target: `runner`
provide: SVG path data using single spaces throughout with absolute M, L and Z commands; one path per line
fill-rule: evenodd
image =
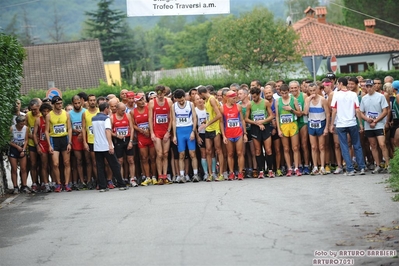
M 227 147 L 228 161 L 228 165 L 230 173 L 227 179 L 230 181 L 235 179 L 234 168 L 234 157 L 236 153 L 238 160 L 238 168 L 239 172 L 237 178 L 239 181 L 244 179 L 243 173 L 245 164 L 243 151 L 243 147 L 247 141 L 247 135 L 245 122 L 242 114 L 242 110 L 241 106 L 236 104 L 237 93 L 234 91 L 230 91 L 226 93 L 227 101 L 221 108 L 221 112 L 223 116 L 223 122 L 220 123 L 221 129 L 223 136 L 223 140 Z
M 69 187 L 70 178 L 71 174 L 70 157 L 70 153 L 72 148 L 72 131 L 70 117 L 69 113 L 62 109 L 62 98 L 58 96 L 54 96 L 52 99 L 52 104 L 54 108 L 46 117 L 46 125 L 45 132 L 49 147 L 49 152 L 51 156 L 52 169 L 56 186 L 54 192 L 62 192 L 59 165 L 60 153 L 62 154 L 64 170 L 65 186 L 65 191 L 70 192 L 73 190 Z
M 17 195 L 20 191 L 25 193 L 29 194 L 31 192 L 27 186 L 27 150 L 29 129 L 25 124 L 25 116 L 19 115 L 15 119 L 15 124 L 10 127 L 11 140 L 9 144 L 8 159 L 11 165 L 11 175 L 14 188 L 13 193 Z M 21 187 L 19 191 L 17 176 L 18 163 L 19 165 L 21 181 Z
M 201 164 L 204 172 L 203 181 L 207 180 L 209 176 L 207 158 L 206 158 L 205 137 L 205 129 L 201 129 L 203 130 L 197 130 L 196 133 L 196 137 L 199 148 L 200 148 Z M 199 129 L 201 125 L 206 124 L 206 120 L 207 116 L 206 117 L 205 103 L 203 99 L 197 94 L 195 97 L 196 101 L 196 105 L 195 109 L 197 117 L 197 128 Z
M 319 94 L 319 90 L 318 86 L 314 83 L 310 83 L 308 86 L 308 91 L 311 95 L 305 99 L 305 105 L 304 114 L 308 115 L 309 121 L 308 120 L 309 134 L 312 151 L 313 169 L 311 173 L 312 175 L 319 174 L 323 175 L 327 174 L 325 168 L 325 140 L 328 133 L 329 123 L 330 111 L 327 100 Z M 318 170 L 319 161 L 321 166 Z
M 292 167 L 290 153 L 290 148 L 292 149 L 294 157 L 295 174 L 298 176 L 302 175 L 298 168 L 299 164 L 300 155 L 299 148 L 299 139 L 298 132 L 297 115 L 301 115 L 301 111 L 298 104 L 297 100 L 291 95 L 289 95 L 289 89 L 286 84 L 282 84 L 280 88 L 280 97 L 276 103 L 276 124 L 278 131 L 278 133 L 282 140 L 283 147 L 285 160 L 287 164 L 288 170 L 286 176 L 292 176 Z
M 271 109 L 271 105 L 269 101 L 262 99 L 260 95 L 262 91 L 257 87 L 252 87 L 250 91 L 252 99 L 251 104 L 247 106 L 247 109 L 245 121 L 249 124 L 251 124 L 251 136 L 254 142 L 255 150 L 255 154 L 259 173 L 258 178 L 260 179 L 264 178 L 265 160 L 263 154 L 262 147 L 262 143 L 266 153 L 266 161 L 268 170 L 268 176 L 273 179 L 274 173 L 272 169 L 273 165 L 274 158 L 272 155 L 272 143 L 270 127 L 270 123 L 274 117 Z
M 205 142 L 207 155 L 208 171 L 213 174 L 208 176 L 207 182 L 211 182 L 213 178 L 216 181 L 223 181 L 224 179 L 223 175 L 219 172 L 219 177 L 216 177 L 216 159 L 213 154 L 215 153 L 218 157 L 219 165 L 219 169 L 224 169 L 224 156 L 222 150 L 220 123 L 221 116 L 220 109 L 220 105 L 217 101 L 204 86 L 198 87 L 198 93 L 201 98 L 205 101 L 205 109 L 207 114 L 207 118 L 206 123 L 201 125 L 199 128 L 200 131 L 205 129 Z
M 142 180 L 141 185 L 146 186 L 153 184 L 157 184 L 156 177 L 156 154 L 154 146 L 154 143 L 151 139 L 149 128 L 148 111 L 144 97 L 144 95 L 136 95 L 135 99 L 136 107 L 132 112 L 131 110 L 132 121 L 135 132 L 137 132 L 137 138 L 138 146 L 140 153 L 140 158 L 143 169 L 144 174 L 146 178 L 145 180 Z M 149 159 L 151 163 L 149 165 Z M 151 180 L 151 174 L 153 178 Z
M 380 93 L 376 93 L 376 86 L 372 80 L 366 80 L 366 86 L 369 93 L 363 97 L 360 106 L 361 116 L 365 123 L 365 134 L 369 141 L 371 150 L 375 161 L 376 162 L 376 166 L 372 173 L 375 174 L 379 173 L 385 170 L 387 173 L 389 168 L 389 155 L 388 150 L 385 143 L 385 134 L 384 129 L 386 117 L 389 111 L 389 106 L 384 95 Z M 381 158 L 378 151 L 377 143 L 382 152 L 383 156 L 385 160 L 385 169 L 380 168 Z
M 158 176 L 158 184 L 162 185 L 165 183 L 169 183 L 167 179 L 168 160 L 168 156 L 170 145 L 170 133 L 171 129 L 170 116 L 170 110 L 172 105 L 172 101 L 168 98 L 165 97 L 166 88 L 162 85 L 157 85 L 155 90 L 157 97 L 150 101 L 148 105 L 149 119 L 149 126 L 151 134 L 151 138 L 154 143 L 155 149 L 157 154 L 156 161 Z
M 179 167 L 180 175 L 176 181 L 180 183 L 185 183 L 185 174 L 189 173 L 185 172 L 185 163 L 184 163 L 186 147 L 188 148 L 193 170 L 193 182 L 199 182 L 198 169 L 198 162 L 196 156 L 195 149 L 196 145 L 195 136 L 197 124 L 197 115 L 196 115 L 193 103 L 186 100 L 184 90 L 179 89 L 174 92 L 174 98 L 176 101 L 172 106 L 172 116 L 171 114 L 173 129 L 173 141 L 177 146 L 179 154 Z
M 40 111 L 42 115 L 36 119 L 35 124 L 33 136 L 35 145 L 37 152 L 41 159 L 41 174 L 42 182 L 44 186 L 44 191 L 42 188 L 42 191 L 47 193 L 51 191 L 49 184 L 49 170 L 48 172 L 49 164 L 49 147 L 47 139 L 46 141 L 45 126 L 45 119 L 48 114 L 54 108 L 48 103 L 43 103 L 40 107 L 39 111 Z

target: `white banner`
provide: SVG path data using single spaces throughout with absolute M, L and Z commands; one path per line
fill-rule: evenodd
M 197 15 L 220 14 L 226 14 L 230 13 L 230 0 L 127 0 L 127 17 L 152 16 L 164 16 L 187 15 Z

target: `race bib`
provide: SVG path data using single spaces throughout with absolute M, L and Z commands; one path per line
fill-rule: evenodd
M 227 120 L 227 127 L 230 128 L 235 128 L 239 127 L 239 119 L 237 118 L 231 118 Z
M 319 120 L 311 120 L 309 123 L 310 128 L 317 129 L 321 128 L 321 121 Z
M 53 131 L 55 134 L 59 134 L 66 133 L 66 128 L 65 124 L 60 124 L 58 125 L 54 125 L 53 127 Z
M 392 110 L 392 115 L 393 119 L 397 119 L 397 115 L 395 111 Z
M 90 126 L 88 128 L 88 133 L 91 135 L 93 135 L 93 128 L 94 127 Z
M 207 111 L 206 116 L 206 120 L 209 121 L 210 121 L 210 115 Z
M 46 137 L 45 133 L 41 133 L 40 137 L 40 141 L 41 139 L 42 141 L 46 139 Z
M 19 146 L 22 147 L 24 144 L 24 137 L 23 139 L 22 134 L 18 133 L 15 139 L 14 138 L 14 143 Z
M 72 125 L 73 129 L 76 130 L 81 130 L 82 128 L 82 123 L 80 122 L 74 122 Z
M 30 131 L 32 135 L 34 132 L 34 127 L 30 127 Z
M 200 118 L 199 121 L 200 124 L 206 124 L 206 118 Z
M 126 127 L 118 127 L 120 128 L 116 128 L 116 135 L 119 136 L 127 136 L 128 134 L 128 129 L 130 128 Z
M 187 116 L 189 115 L 178 115 L 180 116 L 176 118 L 179 123 L 187 123 L 189 117 Z
M 157 114 L 156 117 L 156 123 L 159 124 L 163 124 L 168 123 L 168 118 L 167 114 Z
M 259 115 L 254 115 L 253 117 L 253 121 L 257 122 L 256 121 L 264 120 L 265 119 L 265 115 L 263 114 L 257 114 Z
M 144 130 L 148 130 L 149 128 L 149 123 L 147 122 L 143 123 L 141 123 L 137 126 L 141 129 Z
M 367 117 L 371 118 L 372 119 L 376 119 L 378 117 L 379 113 L 377 112 L 367 112 Z
M 285 124 L 285 123 L 289 123 L 293 122 L 293 118 L 292 114 L 283 114 L 281 115 L 280 116 L 280 123 Z

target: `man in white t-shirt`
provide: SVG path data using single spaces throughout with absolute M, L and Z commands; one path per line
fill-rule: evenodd
M 362 113 L 362 117 L 365 121 L 365 136 L 368 138 L 373 156 L 376 163 L 376 167 L 372 173 L 381 173 L 384 169 L 380 168 L 381 159 L 377 147 L 377 142 L 381 149 L 383 156 L 386 161 L 386 168 L 389 164 L 389 153 L 385 143 L 385 136 L 384 129 L 386 121 L 386 117 L 388 113 L 389 106 L 385 97 L 383 94 L 376 92 L 376 86 L 372 80 L 366 80 L 366 86 L 368 94 L 363 97 L 360 106 L 360 110 Z
M 97 169 L 98 179 L 100 192 L 104 192 L 107 190 L 107 186 L 105 172 L 105 166 L 104 159 L 106 159 L 112 171 L 114 177 L 116 178 L 118 186 L 120 190 L 126 190 L 127 188 L 125 183 L 122 178 L 121 173 L 121 167 L 116 157 L 112 140 L 112 127 L 110 119 L 108 115 L 109 111 L 109 104 L 106 102 L 99 104 L 99 113 L 92 118 L 92 125 L 94 137 L 94 142 L 93 146 L 95 154 Z
M 357 163 L 360 169 L 360 174 L 365 175 L 365 165 L 364 158 L 360 141 L 359 128 L 357 124 L 356 115 L 360 119 L 361 116 L 359 108 L 359 103 L 357 94 L 347 89 L 348 80 L 345 78 L 338 78 L 338 91 L 334 92 L 331 104 L 332 112 L 332 117 L 331 121 L 335 121 L 336 117 L 336 131 L 338 135 L 343 158 L 346 163 L 346 175 L 353 176 L 355 173 L 349 150 L 347 135 L 349 133 L 351 140 L 355 153 Z M 334 133 L 334 124 L 331 122 L 330 132 Z M 363 126 L 359 122 L 361 131 L 363 130 Z

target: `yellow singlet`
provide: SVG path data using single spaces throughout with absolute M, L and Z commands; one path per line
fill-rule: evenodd
M 34 127 L 36 119 L 35 115 L 34 117 L 31 111 L 28 111 L 26 115 L 28 125 L 28 129 L 29 129 L 31 134 L 33 135 L 34 131 Z M 29 146 L 33 147 L 35 146 L 34 141 L 34 140 L 29 138 L 28 143 Z M 41 114 L 40 115 L 41 117 Z
M 205 107 L 207 118 L 207 123 L 212 120 L 213 120 L 216 115 L 216 113 L 212 106 L 210 102 L 213 97 L 217 103 L 217 101 L 214 96 L 210 96 L 208 100 L 205 101 Z M 207 127 L 206 130 L 208 132 L 216 131 L 216 133 L 219 133 L 220 131 L 220 126 L 219 121 L 217 121 Z
M 92 126 L 92 119 L 99 111 L 97 108 L 96 111 L 93 115 L 88 109 L 84 112 L 85 116 L 86 127 L 87 137 L 87 143 L 90 144 L 94 144 L 94 136 Z
M 66 111 L 62 110 L 60 115 L 55 114 L 53 110 L 49 113 L 50 117 L 50 126 L 49 124 L 50 130 L 50 137 L 63 137 L 68 135 L 67 115 Z

